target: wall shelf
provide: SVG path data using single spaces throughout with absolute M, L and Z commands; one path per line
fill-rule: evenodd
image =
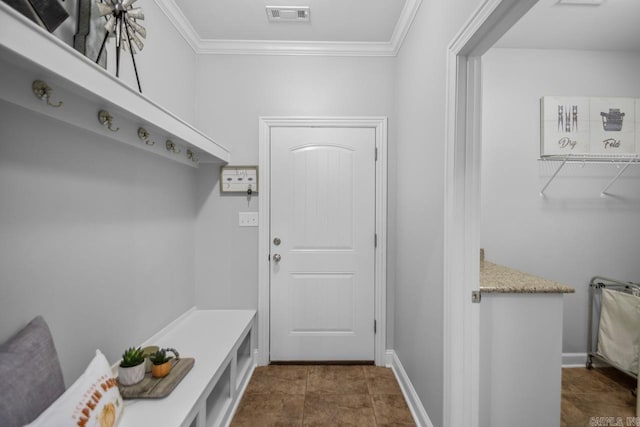
M 198 161 L 204 163 L 227 163 L 231 160 L 229 150 L 164 108 L 150 100 L 112 75 L 72 48 L 26 18 L 4 3 L 0 3 L 0 99 L 38 113 L 89 131 L 136 147 L 191 166 L 197 166 Z M 52 89 L 51 101 L 63 101 L 63 105 L 56 108 L 35 97 L 31 87 L 34 80 L 44 80 Z M 114 116 L 114 126 L 120 129 L 114 133 L 98 122 L 99 110 L 108 110 Z M 140 126 L 147 130 L 153 145 L 147 144 L 137 136 Z M 167 139 L 175 144 L 176 149 L 172 151 L 167 148 Z
M 560 163 L 554 172 L 540 191 L 540 196 L 543 197 L 546 190 L 562 169 L 568 163 L 576 163 L 584 165 L 589 164 L 617 164 L 620 170 L 618 172 L 601 191 L 600 196 L 605 197 L 608 195 L 607 190 L 619 179 L 629 166 L 636 164 L 640 164 L 640 155 L 635 154 L 633 155 L 625 155 L 595 156 L 591 155 L 561 156 L 546 156 L 539 159 L 541 161 L 555 161 Z

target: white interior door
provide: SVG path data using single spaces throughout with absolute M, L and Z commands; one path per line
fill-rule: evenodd
M 274 127 L 271 131 L 271 182 L 270 231 L 271 235 L 270 312 L 270 356 L 272 361 L 317 360 L 374 360 L 375 166 L 375 132 L 374 128 Z

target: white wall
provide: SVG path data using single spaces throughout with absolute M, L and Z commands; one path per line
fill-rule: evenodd
M 153 0 L 139 0 L 135 3 L 135 7 L 142 7 L 146 19 L 140 23 L 147 29 L 147 37 L 143 51 L 136 54 L 136 62 L 142 86 L 143 94 L 191 124 L 195 122 L 195 97 L 196 92 L 195 79 L 196 56 L 194 52 Z M 121 59 L 120 77 L 133 88 L 137 89 L 132 63 L 128 50 Z M 115 74 L 115 47 L 110 47 L 108 65 L 111 72 Z
M 0 243 L 0 269 L 2 276 L 0 287 L 0 342 L 4 341 L 36 315 L 42 314 L 52 330 L 67 385 L 76 379 L 91 359 L 96 348 L 100 348 L 111 362 L 115 362 L 126 347 L 138 344 L 194 304 L 194 258 L 195 178 L 194 169 L 78 129 L 0 102 Z
M 144 44 L 143 51 L 134 54 L 142 88 L 143 94 L 188 122 L 193 122 L 195 103 L 195 84 L 194 80 L 196 57 L 195 53 L 162 11 L 154 0 L 138 0 L 133 6 L 142 8 L 145 18 L 139 23 L 147 29 L 147 38 L 142 40 Z M 78 0 L 58 1 L 70 15 L 53 34 L 72 47 L 73 39 L 77 29 Z M 122 50 L 121 54 L 120 79 L 137 91 L 138 90 L 130 52 Z M 115 46 L 112 37 L 107 44 L 107 68 L 111 74 L 115 76 L 116 64 Z M 102 40 L 102 32 L 98 37 Z
M 263 116 L 358 116 L 373 115 L 390 117 L 390 127 L 394 127 L 394 58 L 354 58 L 299 56 L 269 56 L 203 55 L 198 58 L 197 126 L 229 148 L 235 165 L 258 165 L 258 117 Z M 198 306 L 213 308 L 257 308 L 258 259 L 257 254 L 258 228 L 238 228 L 238 211 L 258 211 L 258 197 L 254 196 L 249 203 L 244 195 L 220 195 L 218 182 L 219 170 L 217 166 L 201 165 L 198 172 L 199 177 L 197 235 L 196 297 Z M 395 146 L 392 139 L 388 145 Z
M 126 347 L 138 344 L 194 304 L 194 271 L 196 196 L 196 177 L 193 169 L 0 102 L 0 330 L 1 343 L 38 314 L 42 314 L 52 329 L 67 385 L 71 383 L 84 369 L 98 347 L 113 363 Z M 136 56 L 145 95 L 185 119 L 194 120 L 195 55 L 152 0 L 139 0 L 146 16 L 144 23 L 149 33 L 144 50 Z M 124 57 L 120 75 L 127 84 L 135 85 L 130 58 Z M 57 34 L 70 44 L 74 23 L 70 17 Z M 116 58 L 111 51 L 109 61 L 112 70 Z
M 443 251 L 445 94 L 446 47 L 478 4 L 478 0 L 457 0 L 453 1 L 423 1 L 397 59 L 397 123 L 395 137 L 397 153 L 396 161 L 397 183 L 390 193 L 396 192 L 396 251 L 390 255 L 390 264 L 395 264 L 396 275 L 395 288 L 395 320 L 394 347 L 431 420 L 436 427 L 443 424 Z
M 481 241 L 489 260 L 576 287 L 576 293 L 564 296 L 564 353 L 585 353 L 587 344 L 588 284 L 591 276 L 600 275 L 627 281 L 640 281 L 640 228 L 638 218 L 640 211 L 640 169 L 633 165 L 609 190 L 614 196 L 600 198 L 600 192 L 619 170 L 613 165 L 567 165 L 549 187 L 543 199 L 538 194 L 559 163 L 539 162 L 540 98 L 545 95 L 620 96 L 640 97 L 640 54 L 614 52 L 493 49 L 483 57 L 483 89 L 482 210 Z

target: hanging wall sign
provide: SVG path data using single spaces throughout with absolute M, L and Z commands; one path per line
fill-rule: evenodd
M 635 119 L 636 139 L 636 153 L 640 153 L 640 99 L 639 97 L 636 101 L 635 109 L 636 115 Z
M 570 156 L 595 158 L 632 157 L 640 155 L 640 99 L 629 98 L 581 97 L 568 97 L 546 96 L 541 99 L 541 157 L 558 156 Z
M 258 166 L 223 166 L 220 170 L 220 191 L 223 193 L 243 193 L 251 195 L 258 192 Z

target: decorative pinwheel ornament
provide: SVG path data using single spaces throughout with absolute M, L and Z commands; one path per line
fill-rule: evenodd
M 105 0 L 103 1 L 96 1 L 100 16 L 104 17 L 108 20 L 104 26 L 106 33 L 99 52 L 97 58 L 100 58 L 109 37 L 115 37 L 116 49 L 116 77 L 119 77 L 120 55 L 121 49 L 130 51 L 137 82 L 139 91 L 142 92 L 134 55 L 136 46 L 139 51 L 143 50 L 144 45 L 141 38 L 146 38 L 146 31 L 144 27 L 137 22 L 137 20 L 144 20 L 144 15 L 141 8 L 133 8 L 132 5 L 136 0 Z

